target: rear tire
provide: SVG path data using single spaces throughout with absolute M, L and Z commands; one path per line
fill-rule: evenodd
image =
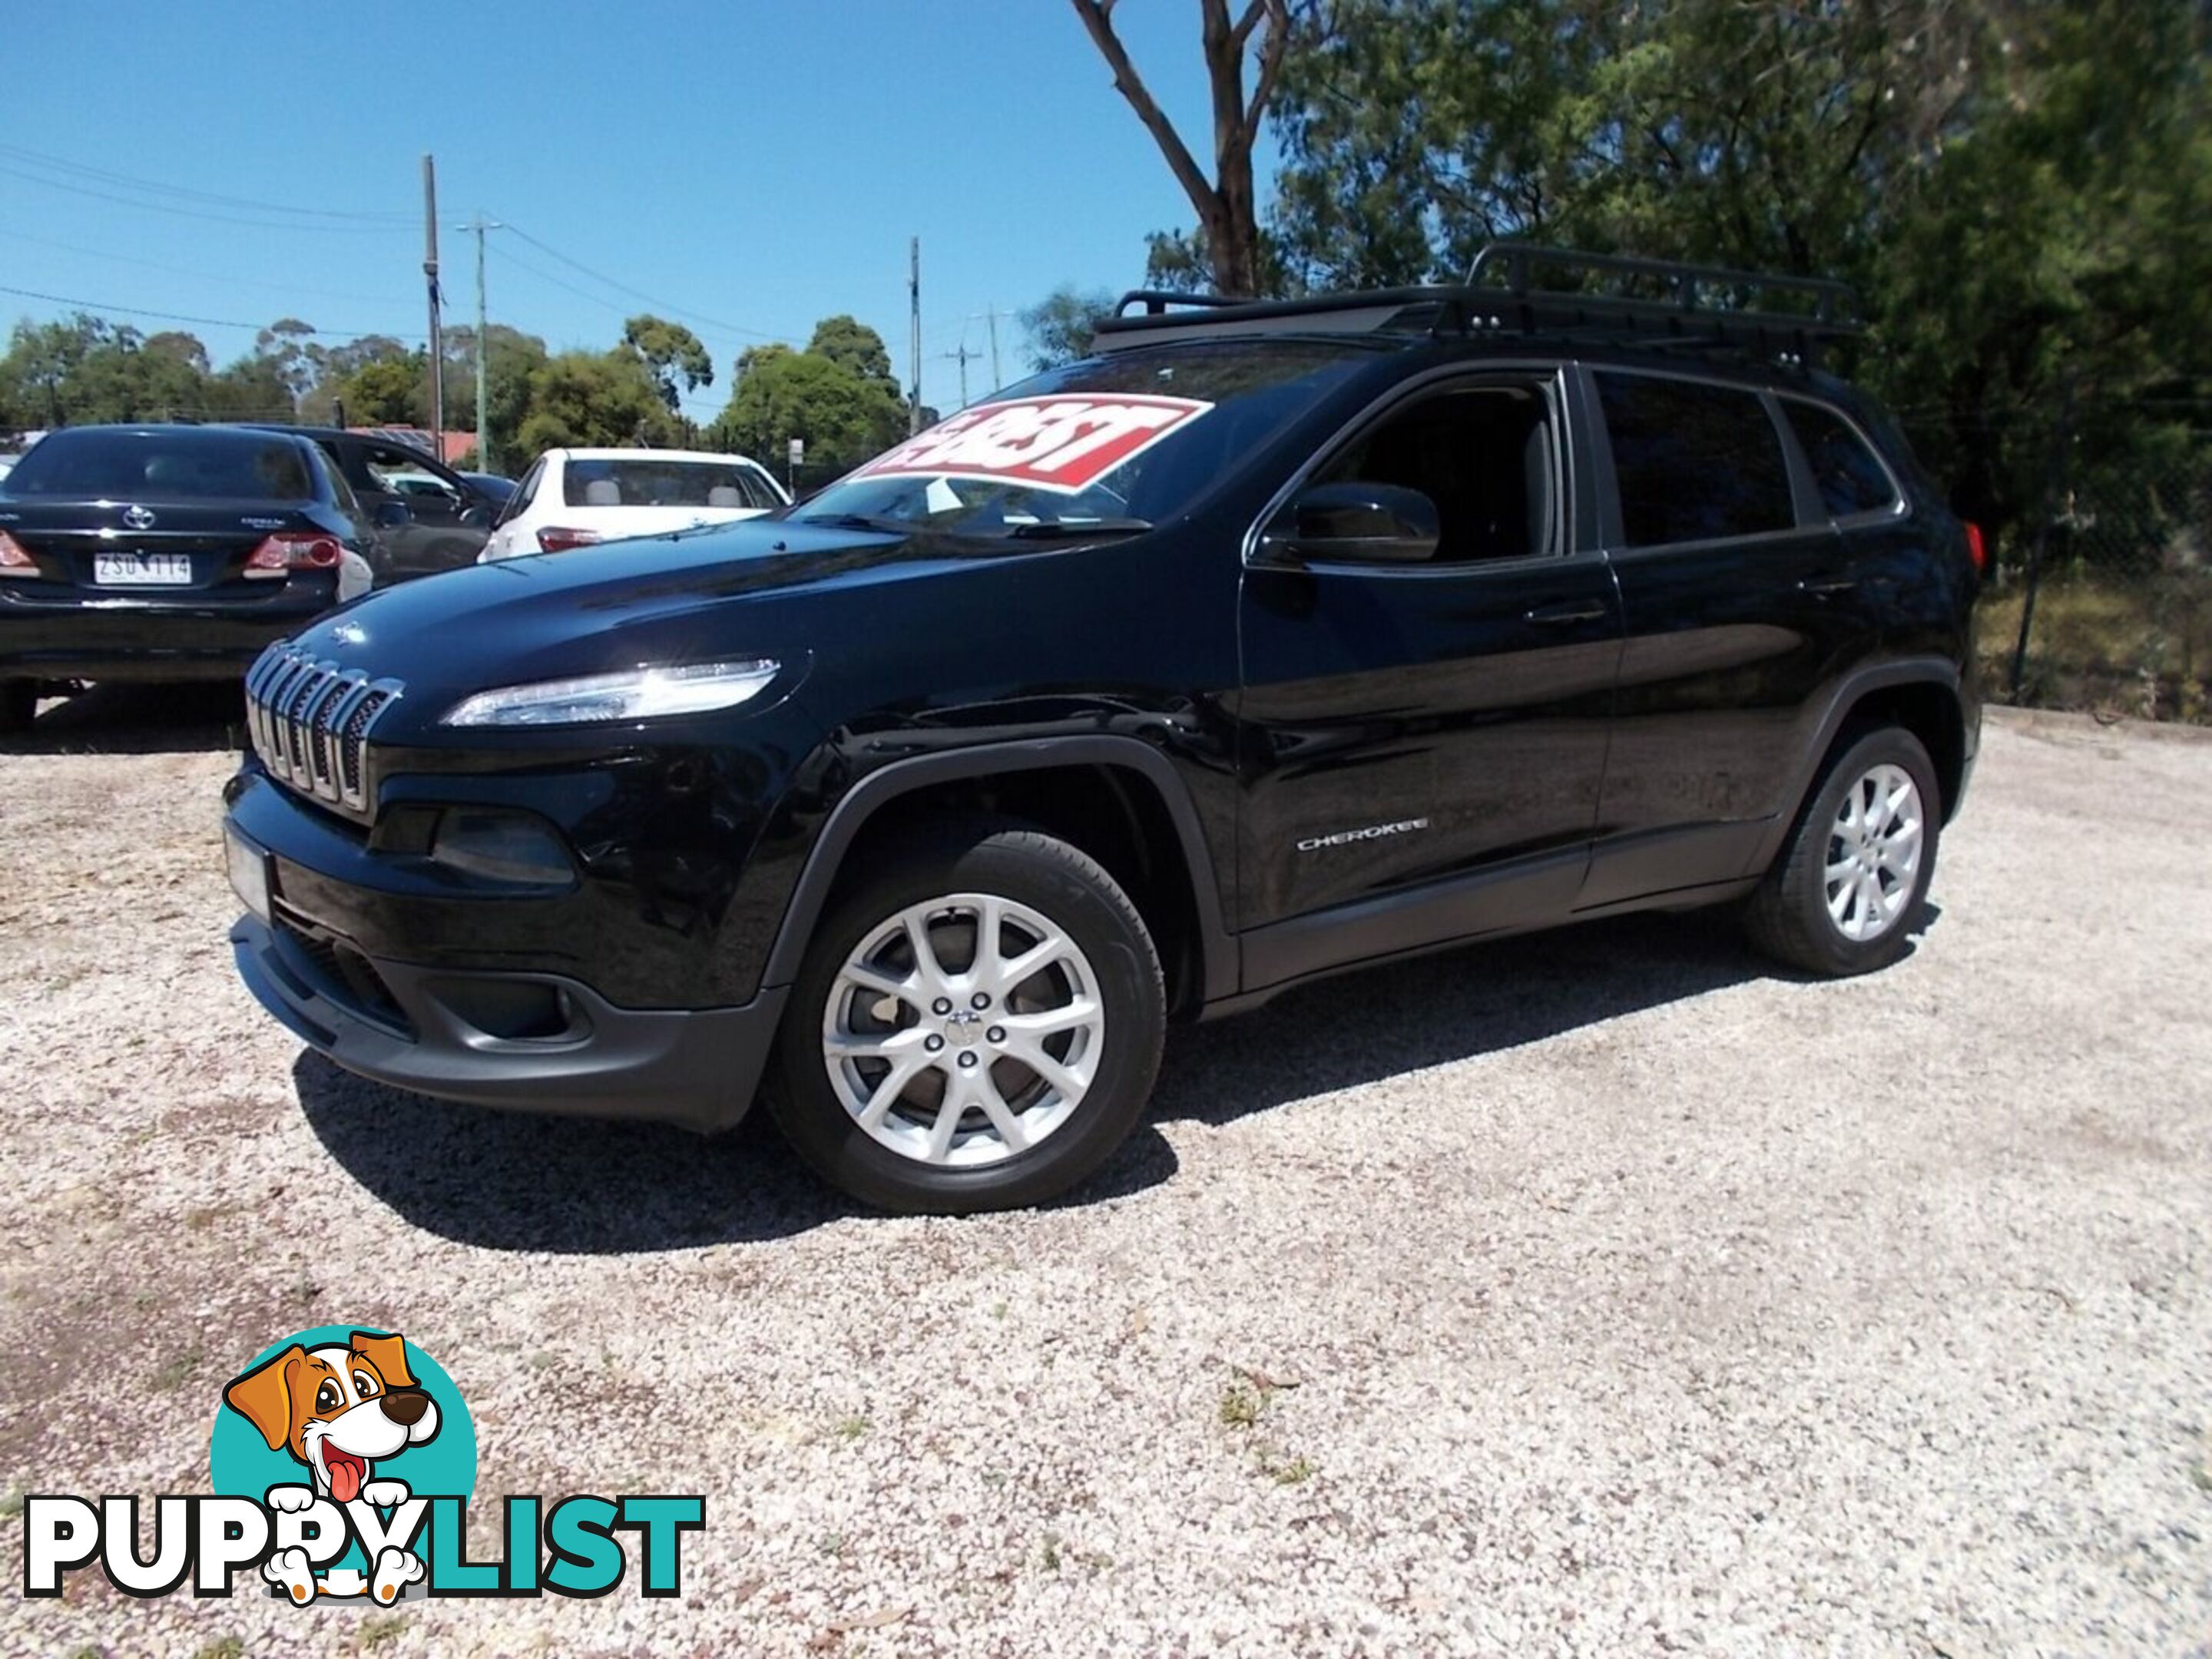
M 1817 781 L 1780 854 L 1746 907 L 1747 930 L 1759 949 L 1784 963 L 1823 977 L 1846 977 L 1887 966 L 1905 954 L 1935 867 L 1940 833 L 1941 801 L 1932 763 L 1919 740 L 1902 727 L 1879 727 L 1845 740 Z
M 1074 846 L 1009 820 L 953 819 L 854 888 L 820 925 L 793 991 L 780 1038 L 769 1107 L 797 1152 L 828 1182 L 868 1205 L 905 1213 L 960 1213 L 1034 1206 L 1060 1194 L 1096 1171 L 1140 1117 L 1157 1074 L 1166 1023 L 1163 976 L 1153 943 L 1136 908 L 1105 868 Z
M 0 733 L 19 732 L 28 729 L 33 720 L 38 698 L 38 683 L 29 680 L 0 680 Z

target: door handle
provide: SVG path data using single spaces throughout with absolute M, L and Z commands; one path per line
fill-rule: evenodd
M 1848 592 L 1855 590 L 1861 585 L 1856 577 L 1845 575 L 1820 575 L 1803 578 L 1796 584 L 1800 592 L 1817 597 L 1823 597 Z
M 1608 613 L 1607 608 L 1600 599 L 1566 601 L 1531 609 L 1525 613 L 1524 621 L 1544 625 L 1564 625 L 1605 619 Z

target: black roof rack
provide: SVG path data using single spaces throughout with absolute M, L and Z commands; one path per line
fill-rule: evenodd
M 1420 332 L 1439 337 L 1478 337 L 1505 333 L 1626 338 L 1654 343 L 1720 345 L 1800 357 L 1809 356 L 1821 341 L 1859 333 L 1852 290 L 1836 281 L 1574 251 L 1504 240 L 1487 244 L 1474 256 L 1466 283 L 1342 292 L 1278 301 L 1242 301 L 1218 295 L 1133 290 L 1098 326 L 1093 349 L 1108 351 L 1187 336 L 1285 332 Z M 1547 276 L 1557 282 L 1610 281 L 1613 290 L 1539 285 Z M 1657 298 L 1619 292 L 1633 285 L 1662 290 Z M 1717 290 L 1729 303 L 1710 302 Z

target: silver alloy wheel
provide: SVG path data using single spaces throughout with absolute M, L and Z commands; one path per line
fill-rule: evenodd
M 1106 1025 L 1097 975 L 1065 929 L 1028 906 L 996 895 L 957 892 L 909 906 L 872 929 L 847 957 L 825 999 L 822 1050 L 831 1087 L 846 1110 L 879 1145 L 921 1164 L 957 1168 L 997 1163 L 1031 1147 L 1068 1121 L 1082 1104 L 1101 1061 Z
M 1912 776 L 1902 768 L 1885 762 L 1865 772 L 1847 791 L 1830 831 L 1825 872 L 1826 903 L 1831 921 L 1844 938 L 1863 944 L 1883 936 L 1903 919 L 1916 888 L 1923 855 L 1924 822 L 1921 799 Z

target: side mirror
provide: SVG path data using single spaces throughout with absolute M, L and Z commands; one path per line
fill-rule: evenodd
M 1279 513 L 1261 535 L 1261 550 L 1279 562 L 1297 565 L 1311 561 L 1408 563 L 1425 562 L 1434 556 L 1442 532 L 1436 503 L 1421 492 L 1400 486 L 1356 481 L 1308 486 Z
M 480 501 L 474 501 L 462 506 L 458 522 L 465 527 L 488 529 L 492 522 L 492 513 L 488 505 Z
M 373 514 L 374 521 L 379 528 L 389 530 L 403 526 L 410 521 L 412 516 L 410 508 L 402 501 L 386 501 L 377 504 Z

